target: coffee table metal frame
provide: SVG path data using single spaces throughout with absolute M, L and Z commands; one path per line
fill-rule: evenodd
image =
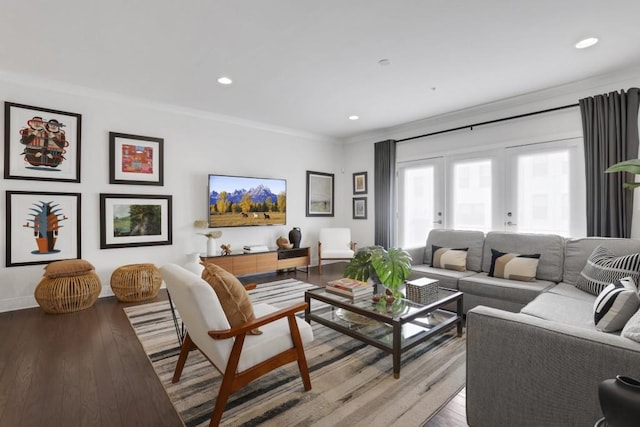
M 463 335 L 463 293 L 452 289 L 440 288 L 437 295 L 426 304 L 419 304 L 406 299 L 398 299 L 387 309 L 384 302 L 374 302 L 370 299 L 355 301 L 348 297 L 344 297 L 327 292 L 322 288 L 305 291 L 305 300 L 307 306 L 304 319 L 309 323 L 316 322 L 378 348 L 391 354 L 393 359 L 393 373 L 395 378 L 400 378 L 401 354 L 424 342 L 434 335 L 445 332 L 455 326 L 458 338 Z M 385 328 L 391 328 L 391 340 L 376 338 L 372 332 L 375 328 L 359 325 L 357 321 L 351 322 L 339 316 L 338 308 L 356 315 L 379 325 L 386 324 Z M 442 310 L 443 306 L 456 302 L 456 312 Z M 322 306 L 314 308 L 313 301 L 323 302 Z M 437 323 L 433 323 L 433 319 L 438 319 Z M 376 335 L 380 332 L 378 327 Z

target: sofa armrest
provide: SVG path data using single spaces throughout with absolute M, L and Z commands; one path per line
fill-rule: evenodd
M 618 373 L 640 378 L 640 344 L 619 336 L 553 322 L 519 313 L 513 313 L 481 306 L 467 312 L 467 379 L 466 400 L 468 424 L 476 427 L 504 425 L 532 426 L 551 425 L 582 426 L 593 425 L 602 416 L 598 396 L 598 385 L 603 379 L 614 378 Z
M 412 265 L 419 265 L 424 263 L 425 246 L 420 247 L 405 249 L 411 256 L 412 258 Z

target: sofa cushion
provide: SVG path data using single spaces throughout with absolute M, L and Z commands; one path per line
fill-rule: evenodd
M 535 280 L 537 267 L 539 262 L 540 254 L 536 254 L 526 255 L 522 254 L 504 253 L 491 248 L 492 257 L 490 269 L 488 276 L 523 281 L 531 281 Z
M 431 267 L 427 265 L 422 264 L 412 266 L 412 271 L 420 277 L 426 277 L 439 280 L 441 288 L 442 287 L 454 289 L 458 289 L 458 282 L 461 278 L 468 277 L 475 275 L 476 273 L 472 271 L 466 271 L 462 272 Z
M 547 291 L 548 293 L 552 293 L 586 301 L 593 303 L 594 299 L 594 295 L 581 290 L 572 285 L 565 283 L 560 283 L 555 286 Z
M 432 261 L 432 246 L 435 245 L 440 247 L 459 248 L 468 248 L 466 264 L 466 269 L 475 272 L 480 272 L 482 268 L 482 254 L 485 235 L 482 231 L 460 230 L 434 229 L 428 234 L 424 255 L 423 264 L 431 265 Z
M 463 292 L 490 298 L 504 300 L 523 304 L 527 304 L 542 292 L 556 285 L 554 282 L 539 280 L 531 282 L 527 282 L 489 277 L 487 273 L 478 273 L 471 276 L 459 279 L 458 288 Z
M 249 321 L 255 320 L 255 316 L 252 304 L 248 294 L 245 288 L 235 276 L 218 266 L 210 263 L 206 265 L 201 277 L 214 289 L 229 323 L 232 327 L 241 325 Z M 257 335 L 263 333 L 258 329 L 253 329 L 248 333 Z
M 615 281 L 628 276 L 632 278 L 635 283 L 639 283 L 640 271 L 640 253 L 621 256 L 616 256 L 614 252 L 607 248 L 602 246 L 597 246 L 589 257 L 576 283 L 576 287 L 597 296 L 601 293 L 604 288 Z
M 612 332 L 621 330 L 637 310 L 640 306 L 640 301 L 635 283 L 631 277 L 627 277 L 614 282 L 607 286 L 597 297 L 593 307 L 594 315 L 594 321 L 597 329 L 606 332 Z
M 521 311 L 521 313 L 547 320 L 588 329 L 595 330 L 593 314 L 593 304 L 596 298 L 592 295 L 590 300 L 585 300 L 577 299 L 561 295 L 545 292 L 540 295 L 524 307 Z
M 576 285 L 582 271 L 586 264 L 587 260 L 595 248 L 599 246 L 605 247 L 609 249 L 618 256 L 631 254 L 640 252 L 640 240 L 634 239 L 595 237 L 586 237 L 588 238 L 571 239 L 567 240 L 565 245 L 564 268 L 562 282 L 572 285 Z
M 638 310 L 629 320 L 624 327 L 621 334 L 622 336 L 637 342 L 640 343 L 640 310 Z
M 457 271 L 466 271 L 466 263 L 468 248 L 461 248 L 457 249 L 435 246 L 437 245 L 432 245 L 432 261 L 431 266 L 435 268 L 440 268 Z
M 490 271 L 492 257 L 491 248 L 505 253 L 534 254 L 540 253 L 540 257 L 537 269 L 536 277 L 541 280 L 553 282 L 560 282 L 562 278 L 563 268 L 564 240 L 561 236 L 548 234 L 533 234 L 521 233 L 499 232 L 487 232 L 483 254 L 482 271 L 486 272 Z

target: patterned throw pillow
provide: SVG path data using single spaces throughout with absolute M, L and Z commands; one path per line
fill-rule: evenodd
M 245 288 L 236 277 L 222 268 L 214 264 L 208 263 L 202 273 L 202 277 L 214 290 L 220 302 L 229 323 L 232 327 L 241 325 L 256 318 L 255 317 L 252 304 Z M 258 329 L 252 329 L 249 334 L 257 335 L 263 333 Z
M 488 275 L 492 277 L 523 281 L 534 281 L 536 277 L 537 268 L 540 256 L 540 254 L 534 254 L 526 255 L 522 254 L 506 253 L 491 249 L 492 255 L 490 270 Z
M 640 307 L 640 300 L 635 283 L 631 277 L 626 277 L 615 282 L 607 286 L 598 296 L 594 304 L 594 321 L 597 329 L 604 332 L 614 332 L 622 329 L 629 320 Z
M 468 248 L 455 249 L 440 247 L 432 244 L 432 262 L 431 266 L 435 268 L 442 268 L 462 272 L 466 271 L 466 261 Z
M 640 271 L 640 253 L 638 253 L 622 256 L 618 256 L 610 250 L 599 245 L 591 254 L 576 283 L 576 287 L 584 291 L 597 296 L 602 292 L 605 287 L 614 282 L 625 277 L 631 277 L 635 283 L 639 283 Z

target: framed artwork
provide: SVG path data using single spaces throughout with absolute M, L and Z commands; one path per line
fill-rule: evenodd
M 367 194 L 367 171 L 363 172 L 353 173 L 353 195 L 360 194 Z
M 367 219 L 367 197 L 354 197 L 353 200 L 353 219 Z
M 163 138 L 158 138 L 110 132 L 109 137 L 110 147 L 109 151 L 110 159 L 109 167 L 110 175 L 110 184 L 156 185 L 163 186 Z
M 74 182 L 80 182 L 81 115 L 79 114 L 13 103 L 5 102 L 5 162 L 4 179 L 13 179 Z
M 325 216 L 334 216 L 334 174 L 324 173 L 320 172 L 306 171 L 306 217 Z
M 100 193 L 100 249 L 163 245 L 172 245 L 172 196 L 168 195 L 104 194 Z
M 6 267 L 40 264 L 46 264 L 56 260 L 81 258 L 81 225 L 80 221 L 81 207 L 81 195 L 76 193 L 37 192 L 18 191 L 6 191 L 6 263 Z

